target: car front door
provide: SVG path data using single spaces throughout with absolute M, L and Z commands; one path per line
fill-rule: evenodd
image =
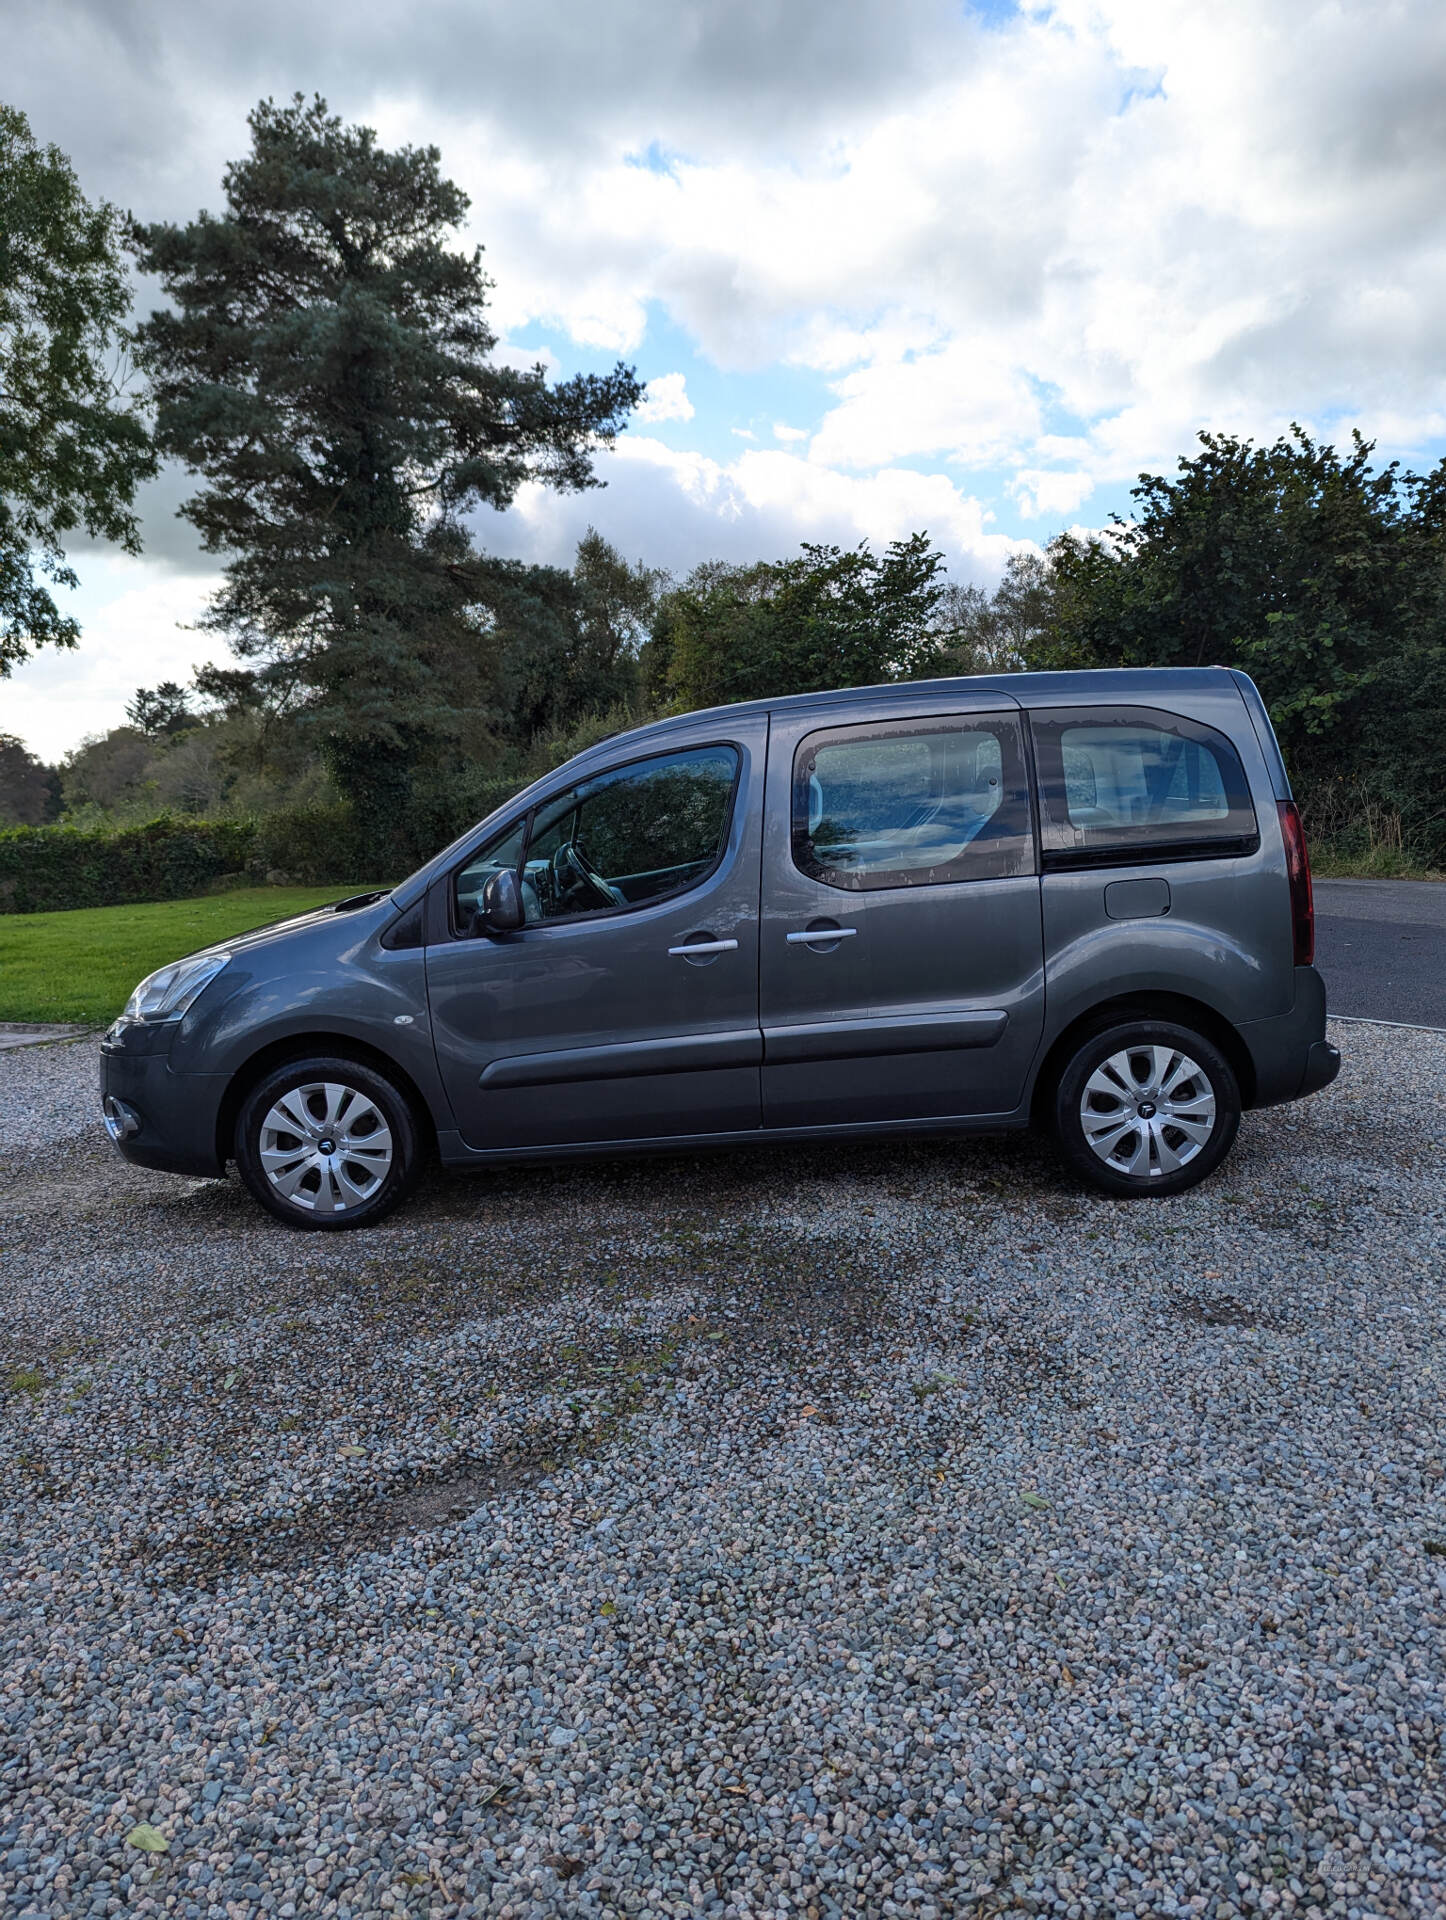
M 1040 895 L 1021 714 L 992 693 L 977 708 L 820 725 L 823 715 L 775 715 L 771 737 L 760 957 L 764 1124 L 799 1127 L 1004 1114 L 1017 1108 L 1043 1028 L 1044 988 Z
M 462 1139 L 474 1151 L 745 1132 L 760 1125 L 757 927 L 766 717 L 669 736 L 666 748 L 614 762 L 557 789 L 468 859 L 450 881 L 449 923 L 427 947 L 428 993 L 439 1064 Z M 487 878 L 504 866 L 518 872 L 526 922 L 514 932 L 472 934 L 470 926 Z

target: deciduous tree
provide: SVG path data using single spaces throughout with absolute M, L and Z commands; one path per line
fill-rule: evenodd
M 40 146 L 22 112 L 0 104 L 0 678 L 39 645 L 76 646 L 79 630 L 75 617 L 61 611 L 45 581 L 68 589 L 78 583 L 65 551 L 78 531 L 136 553 L 140 548 L 134 493 L 157 466 L 145 421 L 128 389 L 126 318 L 131 304 L 115 209 L 86 201 L 68 159 L 54 146 Z
M 807 544 L 795 559 L 741 566 L 710 562 L 661 600 L 644 668 L 651 694 L 683 708 L 904 678 L 941 670 L 948 650 L 936 616 L 945 588 L 942 557 L 921 533 L 893 543 L 878 557 L 864 544 L 853 550 Z

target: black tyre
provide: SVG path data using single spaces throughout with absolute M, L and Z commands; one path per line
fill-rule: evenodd
M 1062 1069 L 1054 1096 L 1053 1125 L 1064 1159 L 1084 1182 L 1104 1192 L 1125 1197 L 1163 1197 L 1186 1190 L 1206 1178 L 1226 1156 L 1237 1134 L 1241 1109 L 1238 1083 L 1229 1062 L 1215 1045 L 1195 1030 L 1169 1022 L 1143 1019 L 1122 1021 L 1088 1035 Z
M 331 1231 L 371 1226 L 408 1196 L 420 1173 L 421 1145 L 417 1123 L 408 1100 L 382 1072 L 345 1057 L 316 1056 L 287 1063 L 262 1079 L 245 1098 L 237 1118 L 233 1148 L 241 1177 L 258 1202 L 277 1219 L 296 1229 Z

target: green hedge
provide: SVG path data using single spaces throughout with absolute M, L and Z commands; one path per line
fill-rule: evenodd
M 165 816 L 135 828 L 86 830 L 64 827 L 20 827 L 0 830 L 0 912 L 20 913 L 182 898 L 204 892 L 218 881 L 249 876 L 256 853 L 256 823 L 183 820 Z
M 0 914 L 152 902 L 193 896 L 232 881 L 344 886 L 360 879 L 398 880 L 508 799 L 521 783 L 515 780 L 474 778 L 422 793 L 383 846 L 362 830 L 346 804 L 280 810 L 255 820 L 211 821 L 165 816 L 134 828 L 20 827 L 0 830 Z

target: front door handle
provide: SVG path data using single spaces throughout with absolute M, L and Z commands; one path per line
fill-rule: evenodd
M 817 927 L 788 933 L 785 940 L 790 944 L 825 944 L 856 936 L 858 929 L 851 927 Z
M 737 950 L 739 946 L 738 939 L 729 939 L 697 941 L 670 947 L 667 951 L 671 956 L 694 957 Z

